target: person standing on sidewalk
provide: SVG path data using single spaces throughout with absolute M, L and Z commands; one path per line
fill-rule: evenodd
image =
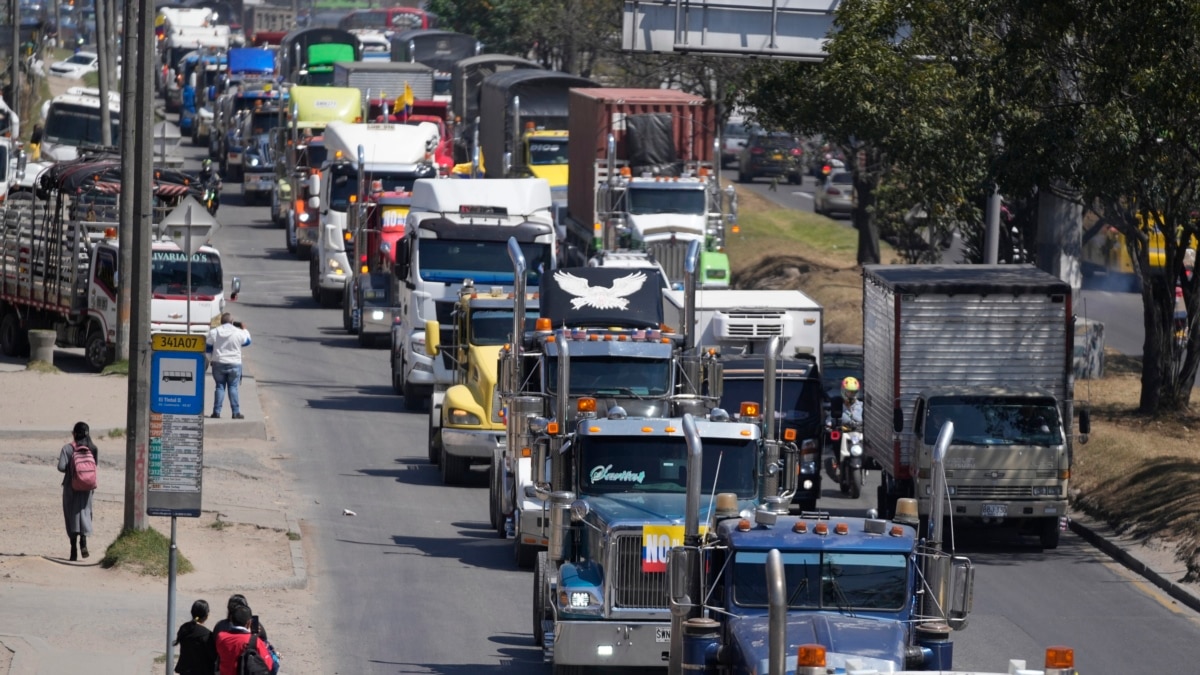
M 204 599 L 194 601 L 191 610 L 192 620 L 179 627 L 174 644 L 180 647 L 179 659 L 173 672 L 182 675 L 214 675 L 214 666 L 209 647 L 210 631 L 204 624 L 209 615 L 209 605 Z
M 251 344 L 251 335 L 242 323 L 233 321 L 231 314 L 227 312 L 220 316 L 221 324 L 209 331 L 206 342 L 206 349 L 211 354 L 212 372 L 215 385 L 215 393 L 212 417 L 219 419 L 227 388 L 233 419 L 245 419 L 240 410 L 239 388 L 242 372 L 242 349 Z
M 92 505 L 94 489 L 76 489 L 76 454 L 90 453 L 91 479 L 95 480 L 95 470 L 98 460 L 98 449 L 90 437 L 90 428 L 84 421 L 76 422 L 72 432 L 73 441 L 62 446 L 57 466 L 58 470 L 65 474 L 62 483 L 62 503 L 66 528 L 71 544 L 69 561 L 77 561 L 80 553 L 84 559 L 88 558 L 87 535 L 92 534 Z

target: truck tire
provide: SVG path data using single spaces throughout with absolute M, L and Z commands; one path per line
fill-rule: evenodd
M 467 458 L 456 457 L 447 453 L 443 444 L 439 443 L 441 447 L 440 468 L 441 469 L 442 481 L 444 485 L 460 485 L 464 483 L 470 466 L 470 460 Z
M 289 253 L 294 255 L 298 253 L 298 246 L 294 243 L 292 238 L 290 234 L 285 227 L 285 245 L 288 252 Z
M 1043 549 L 1049 550 L 1058 549 L 1061 531 L 1058 517 L 1049 517 L 1042 519 L 1039 535 L 1041 545 Z
M 489 521 L 493 528 L 501 538 L 505 537 L 505 516 L 500 508 L 501 496 L 501 483 L 500 472 L 502 468 L 500 463 L 494 458 L 492 463 L 489 467 Z
M 352 320 L 351 311 L 350 307 L 351 303 L 347 301 L 349 297 L 343 294 L 342 311 L 343 330 L 352 335 L 359 332 L 359 331 L 354 330 Z M 360 346 L 364 346 L 362 336 L 360 333 L 359 338 L 359 342 Z
M 90 368 L 96 372 L 100 372 L 113 361 L 113 353 L 106 341 L 104 334 L 100 329 L 93 327 L 90 331 L 85 346 L 85 358 Z
M 433 412 L 432 409 L 427 417 L 427 457 L 430 463 L 435 466 L 439 466 L 441 461 L 441 451 L 440 438 L 433 422 Z M 405 406 L 408 407 L 408 397 L 405 395 Z
M 522 543 L 518 532 L 513 539 L 514 561 L 517 567 L 521 569 L 531 569 L 534 565 L 539 551 L 538 547 Z
M 318 301 L 321 306 L 325 308 L 333 308 L 337 307 L 341 304 L 343 293 L 336 290 L 318 289 Z
M 27 336 L 20 324 L 20 319 L 14 311 L 8 311 L 0 321 L 0 349 L 6 357 L 21 357 L 23 343 L 27 342 Z
M 391 369 L 391 381 L 393 392 L 397 395 L 403 395 L 403 385 L 402 372 L 398 373 L 396 368 L 394 356 L 389 358 Z
M 547 619 L 546 586 L 546 578 L 549 573 L 550 566 L 547 552 L 541 551 L 537 553 L 533 577 L 532 623 L 534 644 L 539 647 L 544 646 L 544 637 L 543 620 Z

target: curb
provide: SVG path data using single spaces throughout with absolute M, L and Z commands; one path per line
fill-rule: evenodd
M 1195 611 L 1200 612 L 1200 597 L 1171 579 L 1115 542 L 1117 536 L 1114 532 L 1100 533 L 1101 528 L 1108 530 L 1107 526 L 1100 524 L 1093 525 L 1084 523 L 1072 516 L 1069 520 L 1069 526 L 1073 532 L 1098 549 L 1133 572 L 1145 578 L 1173 599 Z

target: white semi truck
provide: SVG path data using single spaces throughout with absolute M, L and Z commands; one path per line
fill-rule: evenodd
M 537 287 L 541 274 L 555 267 L 556 243 L 549 184 L 543 179 L 450 180 L 418 180 L 414 185 L 405 234 L 395 254 L 394 272 L 398 280 L 400 314 L 391 331 L 391 363 L 393 388 L 404 396 L 405 408 L 417 411 L 454 381 L 447 360 L 428 356 L 425 347 L 425 322 L 436 320 L 443 328 L 440 343 L 451 344 L 453 322 L 450 315 L 464 280 L 471 279 L 479 288 L 501 287 L 504 293 L 513 290 L 514 273 L 506 252 L 506 240 L 515 236 L 529 263 L 528 286 Z M 435 399 L 430 420 L 440 419 Z
M 380 192 L 410 191 L 417 179 L 437 176 L 427 132 L 416 127 L 394 124 L 361 124 L 332 121 L 326 127 L 323 135 L 327 156 L 320 175 L 311 177 L 310 194 L 318 194 L 320 231 L 310 256 L 310 289 L 315 300 L 325 307 L 340 307 L 348 279 L 353 275 L 346 252 L 353 250 L 348 211 L 360 202 L 360 195 L 377 188 Z

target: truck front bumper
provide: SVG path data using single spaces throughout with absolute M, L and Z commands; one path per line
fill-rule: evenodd
M 475 459 L 492 459 L 495 450 L 504 448 L 505 435 L 503 431 L 462 429 L 443 426 L 441 430 L 441 440 L 447 454 L 456 457 L 467 457 Z
M 966 500 L 962 497 L 952 496 L 952 507 L 947 514 L 955 518 L 965 518 L 981 522 L 998 523 L 1013 520 L 1041 518 L 1056 518 L 1067 515 L 1068 502 L 1064 500 L 1030 500 L 1026 501 L 998 500 Z M 919 499 L 919 513 L 926 514 L 931 512 L 931 501 L 927 499 Z
M 243 175 L 242 193 L 268 193 L 273 191 L 275 187 L 274 173 L 252 173 L 248 171 Z
M 670 638 L 670 623 L 664 622 L 609 621 L 605 620 L 583 621 L 561 621 L 555 621 L 553 651 L 555 665 L 569 665 L 615 667 L 665 667 L 669 661 Z

